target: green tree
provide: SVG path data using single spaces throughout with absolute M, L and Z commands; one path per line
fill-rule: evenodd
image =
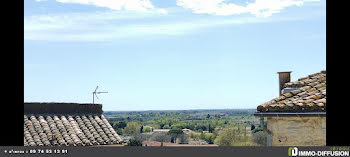
M 128 146 L 142 146 L 142 142 L 140 140 L 134 139 L 130 139 L 127 145 Z
M 207 129 L 208 128 L 204 125 L 202 125 L 200 126 L 203 131 L 206 131 Z
M 140 127 L 140 125 L 136 122 L 131 122 L 127 123 L 127 125 L 124 130 L 124 134 L 128 135 L 132 135 L 138 133 L 139 133 Z
M 253 133 L 252 136 L 252 141 L 257 144 L 262 146 L 266 146 L 267 144 L 267 135 L 266 131 L 258 131 L 260 132 Z
M 253 124 L 251 124 L 251 130 L 254 130 L 255 129 L 255 125 Z
M 144 126 L 143 132 L 151 132 L 151 128 L 147 126 L 145 128 Z
M 244 126 L 240 124 L 235 124 L 237 125 L 229 126 L 225 127 L 219 134 L 216 138 L 215 141 L 215 143 L 221 146 L 240 146 L 251 145 L 251 143 L 249 143 L 249 140 L 245 133 L 246 130 Z
M 199 137 L 201 138 L 199 139 L 205 140 L 205 136 L 206 138 L 205 133 L 202 132 Z
M 127 125 L 126 122 L 122 121 L 120 122 L 118 122 L 117 127 L 120 128 L 124 129 Z
M 195 136 L 193 132 L 190 132 L 189 137 L 191 138 L 195 138 Z
M 208 127 L 208 132 L 211 133 L 211 127 L 209 122 Z
M 117 127 L 116 132 L 118 135 L 123 135 L 123 129 L 119 128 L 118 129 Z
M 178 128 L 178 129 L 182 129 L 186 128 L 186 123 L 184 122 L 178 122 L 174 124 L 170 127 L 173 129 Z
M 169 130 L 167 134 L 171 136 L 173 143 L 176 143 L 176 139 L 182 135 L 184 134 L 182 130 L 183 129 L 176 129 L 178 128 Z
M 206 134 L 205 139 L 206 142 L 208 142 L 208 144 L 214 144 L 215 136 L 214 134 Z
M 170 129 L 170 126 L 169 125 L 165 125 L 164 124 L 163 129 Z
M 207 117 L 205 118 L 209 119 L 210 118 L 210 114 L 207 114 Z

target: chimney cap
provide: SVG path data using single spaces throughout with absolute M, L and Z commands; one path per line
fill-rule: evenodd
M 285 71 L 281 72 L 277 72 L 278 74 L 281 73 L 291 73 L 293 71 Z

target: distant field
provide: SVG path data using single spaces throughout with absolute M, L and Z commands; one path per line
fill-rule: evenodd
M 252 124 L 258 125 L 259 119 L 252 114 L 256 112 L 256 109 L 219 109 L 215 110 L 211 109 L 206 110 L 165 110 L 139 111 L 105 111 L 104 114 L 108 120 L 112 123 L 123 121 L 126 122 L 135 121 L 143 125 L 153 125 L 160 128 L 156 129 L 169 129 L 173 126 L 179 123 L 182 123 L 180 126 L 183 127 L 187 127 L 183 123 L 194 123 L 195 127 L 190 127 L 190 129 L 195 130 L 200 130 L 198 125 L 196 129 L 196 124 L 202 124 L 209 125 L 209 123 L 213 123 L 212 126 L 216 126 L 223 122 L 224 125 L 234 123 L 239 123 L 243 124 L 248 127 Z M 206 131 L 209 129 L 205 127 L 201 127 L 201 131 Z
M 145 137 L 151 136 L 156 132 L 162 132 L 166 133 L 170 130 L 175 129 L 186 129 L 191 131 L 185 134 L 189 137 L 186 137 L 188 145 L 200 145 L 207 144 L 212 145 L 217 137 L 221 135 L 221 131 L 225 128 L 239 125 L 242 131 L 236 132 L 237 136 L 247 137 L 248 138 L 240 143 L 251 145 L 251 130 L 252 125 L 259 127 L 259 118 L 252 115 L 256 112 L 256 109 L 219 109 L 217 110 L 184 110 L 136 111 L 105 111 L 104 115 L 110 122 L 119 135 L 128 139 L 138 133 L 143 133 L 137 136 Z M 150 140 L 149 138 L 146 143 Z

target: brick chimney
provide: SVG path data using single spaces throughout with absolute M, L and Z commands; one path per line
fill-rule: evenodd
M 284 84 L 290 82 L 290 73 L 293 71 L 288 71 L 284 72 L 277 72 L 279 75 L 279 94 L 281 97 L 281 94 Z

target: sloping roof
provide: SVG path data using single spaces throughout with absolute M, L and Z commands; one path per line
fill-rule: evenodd
M 299 88 L 286 93 L 285 93 L 280 96 L 257 107 L 257 112 L 326 112 L 326 70 L 301 78 L 294 82 L 285 83 L 284 87 L 293 88 Z
M 107 120 L 103 115 L 98 116 L 96 115 L 46 115 L 37 114 L 39 115 L 24 115 L 24 146 L 54 146 L 58 145 L 71 146 L 75 146 L 113 144 L 117 144 L 122 141 L 119 136 L 114 130 Z
M 86 146 L 95 145 L 118 144 L 122 142 L 122 140 L 109 123 L 102 113 L 103 113 L 101 104 L 88 104 L 66 103 L 24 103 L 24 146 L 54 146 L 58 145 L 62 146 Z

